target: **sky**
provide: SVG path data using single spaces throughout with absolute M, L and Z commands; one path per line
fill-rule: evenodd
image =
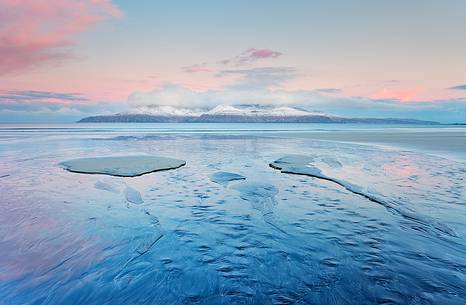
M 197 1 L 115 0 L 0 0 L 0 122 L 71 122 L 90 115 L 118 113 L 140 105 L 154 104 L 187 107 L 212 107 L 219 104 L 237 104 L 252 103 L 299 106 L 314 111 L 349 117 L 385 117 L 412 118 L 445 122 L 466 122 L 466 0 L 401 0 L 383 1 L 363 0 L 293 1 L 271 0 L 201 0 Z

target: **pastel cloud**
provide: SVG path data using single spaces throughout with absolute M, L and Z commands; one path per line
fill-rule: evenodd
M 255 48 L 249 48 L 238 55 L 228 59 L 226 59 L 212 63 L 205 62 L 188 66 L 182 67 L 182 71 L 186 73 L 197 73 L 201 72 L 212 73 L 220 71 L 219 73 L 222 74 L 222 69 L 225 69 L 224 65 L 228 65 L 234 67 L 247 66 L 261 59 L 276 58 L 283 54 L 280 52 L 265 48 L 261 49 Z
M 69 53 L 61 49 L 72 44 L 72 36 L 103 20 L 122 16 L 122 12 L 109 0 L 0 0 L 0 74 L 6 74 L 23 70 L 45 62 L 51 62 L 71 57 Z
M 27 91 L 8 91 L 0 94 L 0 110 L 15 110 L 22 109 L 35 110 L 44 108 L 53 109 L 57 109 L 66 105 L 71 105 L 78 106 L 82 104 L 86 104 L 89 100 L 80 94 L 74 93 L 66 93 L 42 91 L 25 90 Z
M 63 122 L 76 120 L 88 115 L 99 113 L 111 114 L 122 109 L 121 105 L 113 103 L 92 102 L 81 94 L 77 93 L 72 93 L 41 91 L 26 90 L 24 91 L 9 91 L 0 93 L 0 121 L 5 122 L 40 121 L 58 121 Z
M 245 89 L 258 88 L 280 87 L 287 81 L 297 77 L 297 69 L 290 67 L 256 67 L 258 68 L 244 69 L 232 69 L 219 71 L 216 75 L 217 77 L 238 76 L 239 78 L 235 84 L 228 86 L 231 88 L 243 90 Z
M 262 59 L 275 58 L 279 57 L 283 54 L 280 52 L 269 49 L 263 49 L 251 48 L 246 50 L 240 54 L 234 57 L 229 59 L 225 59 L 220 62 L 223 64 L 230 64 L 234 66 L 240 66 L 249 65 L 257 61 Z
M 220 89 L 216 89 L 203 91 L 196 91 L 180 85 L 169 84 L 147 92 L 135 92 L 129 96 L 128 100 L 129 106 L 150 105 L 167 105 L 192 108 L 191 107 L 203 108 L 204 107 L 213 107 L 217 105 L 229 105 L 250 103 L 255 104 L 295 104 L 303 101 L 308 98 L 308 93 L 314 97 L 317 97 L 313 92 L 307 92 L 304 96 L 299 92 L 291 92 L 283 90 L 273 90 L 265 87 L 243 88 L 239 89 L 231 86 Z
M 251 58 L 257 59 L 264 58 L 273 58 L 278 57 L 282 55 L 282 53 L 268 49 L 258 49 L 252 48 L 244 52 Z
M 76 93 L 59 93 L 55 92 L 43 91 L 26 90 L 24 91 L 7 91 L 6 93 L 0 94 L 0 101 L 12 100 L 19 101 L 28 101 L 35 100 L 52 99 L 70 101 L 87 101 L 87 99 L 80 94 Z
M 337 88 L 321 88 L 314 90 L 319 93 L 330 94 L 335 94 L 342 93 L 342 90 Z

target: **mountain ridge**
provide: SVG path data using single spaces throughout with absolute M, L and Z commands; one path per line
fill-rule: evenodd
M 186 108 L 170 106 L 154 105 L 140 106 L 125 112 L 109 115 L 101 115 L 85 117 L 77 122 L 82 123 L 191 123 L 357 123 L 380 124 L 440 124 L 436 122 L 412 119 L 396 118 L 349 118 L 330 115 L 321 112 L 309 111 L 300 107 L 284 106 L 258 105 L 256 104 L 245 104 L 241 105 L 218 105 L 212 108 Z

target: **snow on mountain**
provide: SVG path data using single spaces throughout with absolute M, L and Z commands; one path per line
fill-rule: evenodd
M 170 106 L 148 105 L 150 106 L 140 106 L 121 114 L 140 115 L 167 116 L 174 117 L 180 116 L 193 117 L 198 117 L 202 115 L 219 116 L 267 116 L 277 117 L 298 116 L 323 115 L 322 113 L 312 112 L 306 111 L 298 108 L 286 106 L 280 106 L 276 107 L 272 106 L 254 105 L 219 105 L 211 109 L 201 109 L 181 108 Z
M 132 109 L 122 114 L 127 115 L 141 115 L 164 116 L 181 116 L 196 117 L 201 115 L 206 111 L 201 109 L 181 108 L 176 107 L 172 106 L 156 105 L 149 105 L 145 106 L 140 106 Z
M 119 113 L 114 115 L 100 116 L 92 116 L 81 119 L 80 122 L 157 122 L 161 123 L 176 122 L 224 123 L 229 122 L 243 123 L 272 122 L 331 122 L 339 119 L 319 112 L 311 112 L 296 107 L 286 106 L 279 106 L 252 104 L 242 104 L 240 105 L 219 105 L 211 109 L 193 108 L 182 108 L 164 105 L 148 105 L 136 107 L 126 112 Z
M 140 106 L 123 113 L 119 113 L 114 115 L 102 115 L 92 116 L 84 118 L 79 121 L 84 123 L 103 122 L 110 123 L 114 122 L 161 123 L 191 123 L 195 122 L 202 123 L 271 123 L 275 122 L 286 123 L 352 123 L 381 124 L 438 124 L 435 122 L 421 121 L 410 119 L 384 118 L 346 118 L 329 115 L 319 112 L 313 112 L 290 106 L 278 106 L 251 104 L 243 105 L 220 105 L 210 109 L 192 108 L 180 108 L 172 106 L 162 106 L 158 105 Z

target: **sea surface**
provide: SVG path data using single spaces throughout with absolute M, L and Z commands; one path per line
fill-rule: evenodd
M 388 304 L 466 304 L 466 128 L 461 126 L 426 126 L 326 124 L 82 124 L 20 125 L 0 124 L 0 304 Z M 146 154 L 186 160 L 185 166 L 173 170 L 150 173 L 135 178 L 67 172 L 58 163 L 75 158 L 131 155 Z M 278 160 L 302 160 L 286 170 L 273 169 L 270 164 Z M 302 175 L 310 171 L 319 175 Z

